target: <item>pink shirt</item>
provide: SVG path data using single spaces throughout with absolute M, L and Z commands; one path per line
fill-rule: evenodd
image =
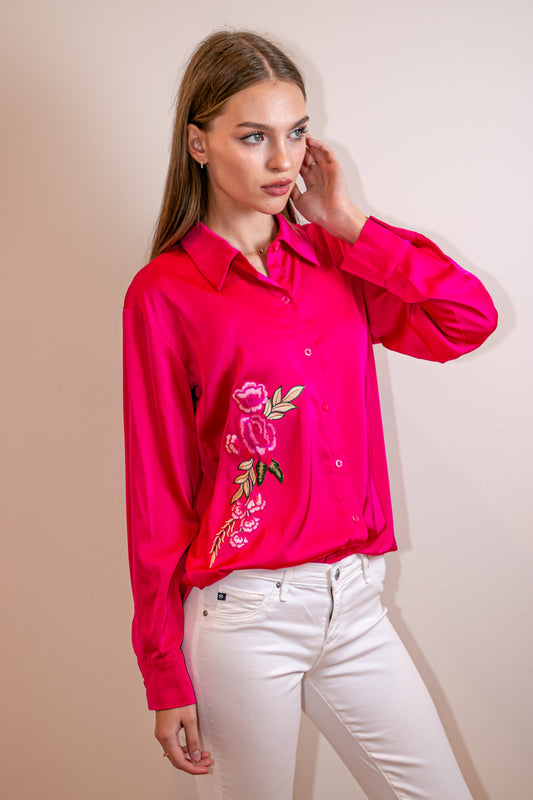
M 444 362 L 478 347 L 495 328 L 498 316 L 488 293 L 478 279 L 458 266 L 425 237 L 370 218 L 354 246 L 340 241 L 315 224 L 295 227 L 279 216 L 279 234 L 267 252 L 268 277 L 257 272 L 241 253 L 200 223 L 174 249 L 156 258 L 136 274 L 127 292 L 124 307 L 124 407 L 128 538 L 134 602 L 133 643 L 145 681 L 150 709 L 170 708 L 196 702 L 181 651 L 183 616 L 182 601 L 190 586 L 204 587 L 236 569 L 285 567 L 311 561 L 332 562 L 354 552 L 376 554 L 396 549 L 372 344 L 379 343 L 410 356 Z

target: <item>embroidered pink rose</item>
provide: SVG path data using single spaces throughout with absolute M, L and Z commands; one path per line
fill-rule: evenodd
M 236 434 L 228 434 L 226 438 L 225 445 L 226 451 L 233 454 L 240 455 L 241 449 L 239 438 Z
M 266 388 L 263 384 L 259 384 L 247 380 L 240 390 L 235 390 L 233 394 L 233 398 L 241 411 L 249 413 L 255 412 L 261 410 L 268 398 Z
M 247 516 L 247 512 L 245 507 L 242 503 L 238 502 L 233 505 L 232 510 L 232 518 L 236 520 L 242 519 Z
M 245 536 L 238 532 L 234 532 L 230 535 L 229 540 L 230 545 L 237 548 L 241 548 L 248 543 L 248 539 Z
M 250 497 L 247 503 L 247 509 L 250 514 L 254 514 L 264 509 L 266 504 L 264 499 L 260 493 L 258 493 L 254 496 L 250 496 Z
M 254 530 L 258 527 L 259 523 L 259 519 L 256 517 L 249 517 L 242 521 L 241 529 L 248 533 L 252 532 Z
M 261 456 L 268 464 L 271 459 L 267 454 L 276 448 L 276 438 L 275 429 L 272 423 L 267 420 L 263 415 L 257 414 L 242 415 L 239 420 L 239 429 L 242 441 L 249 452 Z

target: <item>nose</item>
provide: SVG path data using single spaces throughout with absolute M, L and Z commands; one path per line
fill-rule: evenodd
M 269 155 L 268 164 L 269 169 L 279 172 L 284 172 L 289 170 L 291 166 L 291 159 L 290 159 L 287 147 L 287 143 L 284 139 L 282 140 L 273 142 L 272 149 Z

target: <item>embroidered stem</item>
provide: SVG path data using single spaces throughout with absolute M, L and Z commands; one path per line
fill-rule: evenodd
M 211 547 L 210 552 L 212 555 L 210 562 L 210 566 L 211 568 L 218 554 L 218 552 L 226 536 L 233 528 L 236 522 L 237 521 L 233 519 L 229 519 L 217 534 L 214 539 L 213 543 Z

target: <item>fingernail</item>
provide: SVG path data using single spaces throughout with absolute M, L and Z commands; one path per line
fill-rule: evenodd
M 201 760 L 201 751 L 197 750 L 195 752 L 194 750 L 191 756 L 193 761 L 197 762 Z

